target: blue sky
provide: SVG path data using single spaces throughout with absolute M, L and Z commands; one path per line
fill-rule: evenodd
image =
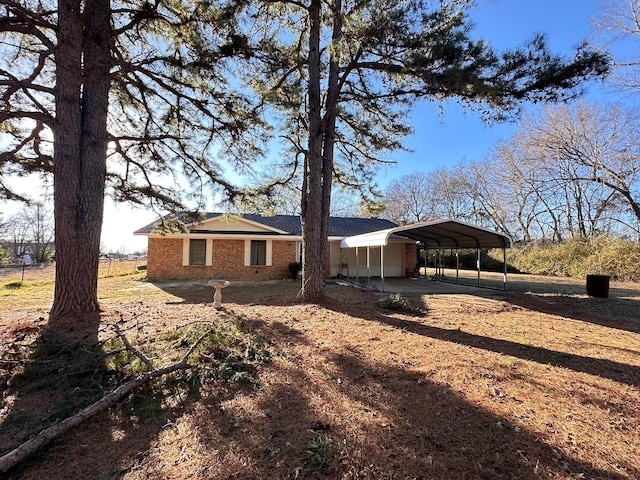
M 593 40 L 596 35 L 591 18 L 599 16 L 601 9 L 601 0 L 477 0 L 477 5 L 470 13 L 475 25 L 473 36 L 489 41 L 496 51 L 518 47 L 538 33 L 544 33 L 551 52 L 570 56 L 573 48 L 584 40 Z M 463 160 L 483 160 L 499 140 L 509 138 L 517 130 L 517 122 L 485 125 L 478 115 L 455 104 L 445 105 L 444 113 L 440 114 L 437 105 L 424 103 L 416 107 L 412 115 L 412 122 L 416 133 L 407 139 L 406 145 L 414 151 L 410 154 L 400 154 L 396 156 L 397 162 L 395 166 L 383 168 L 378 175 L 378 182 L 382 188 L 390 182 L 404 175 L 415 172 L 422 172 L 455 164 Z M 587 98 L 592 99 L 608 98 L 614 100 L 612 96 L 604 93 L 603 88 L 597 84 L 587 86 Z M 527 110 L 536 110 L 532 105 Z

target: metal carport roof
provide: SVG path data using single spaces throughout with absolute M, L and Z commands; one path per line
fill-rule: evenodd
M 491 248 L 512 248 L 512 241 L 510 236 L 455 220 L 440 220 L 436 221 L 411 224 L 345 238 L 341 242 L 341 248 L 348 248 L 370 246 L 386 246 L 391 236 L 401 236 L 422 242 L 428 249 L 453 249 L 476 248 L 480 249 Z

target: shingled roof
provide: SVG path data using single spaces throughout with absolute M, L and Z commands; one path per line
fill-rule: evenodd
M 328 236 L 333 237 L 347 237 L 396 227 L 397 225 L 389 220 L 374 218 L 346 217 L 330 217 Z M 286 215 L 264 216 L 256 214 L 242 214 L 237 216 L 247 220 L 273 228 L 283 232 L 287 235 L 300 236 L 301 232 L 300 216 Z M 193 231 L 206 234 L 207 230 L 198 229 L 199 224 L 207 220 L 224 215 L 223 213 L 208 212 L 203 214 L 198 222 L 189 221 L 184 217 L 169 215 L 163 217 L 164 222 L 174 219 L 181 220 Z M 135 231 L 135 234 L 150 234 L 159 223 L 157 220 Z

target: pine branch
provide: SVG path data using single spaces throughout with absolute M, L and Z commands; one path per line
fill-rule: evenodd
M 188 362 L 196 350 L 209 335 L 211 331 L 207 331 L 195 342 L 179 362 L 161 368 L 153 369 L 123 384 L 97 401 L 59 423 L 47 428 L 12 451 L 0 457 L 0 473 L 4 473 L 16 466 L 25 459 L 56 438 L 100 412 L 115 405 L 123 400 L 133 391 L 146 383 L 162 376 L 170 374 L 180 370 L 185 370 L 193 367 Z M 128 341 L 125 341 L 126 348 L 141 359 L 146 357 L 136 355 L 137 350 L 133 349 Z M 119 336 L 123 338 L 120 331 Z

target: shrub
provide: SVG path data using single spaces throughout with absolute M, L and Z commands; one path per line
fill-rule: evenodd
M 301 264 L 298 262 L 290 262 L 288 266 L 289 271 L 291 276 L 291 278 L 296 279 L 298 275 L 298 274 L 301 270 Z
M 11 250 L 10 248 L 0 245 L 0 265 L 6 265 L 8 264 L 10 260 L 9 255 L 10 257 Z
M 380 300 L 382 308 L 396 311 L 408 309 L 408 304 L 406 299 L 399 293 L 393 293 L 388 296 Z
M 584 277 L 588 274 L 609 274 L 613 279 L 628 281 L 640 281 L 640 244 L 620 237 L 601 236 L 586 239 L 582 238 L 573 238 L 561 243 L 540 242 L 518 245 L 509 252 L 509 261 L 514 267 L 523 272 L 539 275 L 546 275 L 570 277 Z

